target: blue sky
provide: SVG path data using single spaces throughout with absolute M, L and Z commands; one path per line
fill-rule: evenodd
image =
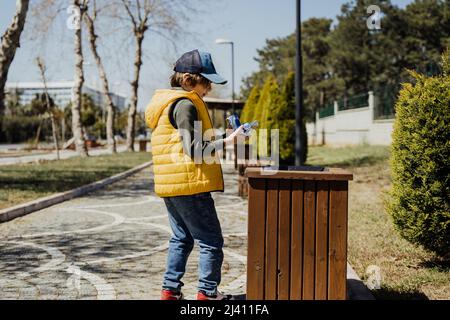
M 295 30 L 295 0 L 242 0 L 210 1 L 202 1 L 206 5 L 198 9 L 203 12 L 190 24 L 189 29 L 196 32 L 196 36 L 186 37 L 174 49 L 163 39 L 151 34 L 146 38 L 144 46 L 145 56 L 141 79 L 142 84 L 139 94 L 139 109 L 143 109 L 152 95 L 153 90 L 159 87 L 167 87 L 167 79 L 171 72 L 171 65 L 181 53 L 197 48 L 211 53 L 217 70 L 227 79 L 231 79 L 231 56 L 229 46 L 215 44 L 215 38 L 225 38 L 233 40 L 235 45 L 236 92 L 242 78 L 258 68 L 258 64 L 253 59 L 256 55 L 256 49 L 264 47 L 266 39 L 287 36 Z M 69 80 L 73 77 L 73 55 L 71 51 L 73 35 L 69 30 L 62 32 L 55 31 L 55 36 L 50 35 L 46 45 L 37 45 L 27 39 L 33 31 L 26 27 L 21 46 L 17 53 L 8 77 L 8 81 L 35 81 L 39 79 L 37 69 L 34 64 L 34 59 L 38 53 L 44 57 L 48 65 L 48 76 L 50 81 Z M 129 95 L 129 82 L 132 75 L 132 59 L 133 41 L 117 43 L 110 40 L 102 49 L 108 74 L 114 89 L 125 95 Z M 325 17 L 334 19 L 339 13 L 344 0 L 303 0 L 302 5 L 302 19 L 313 17 Z M 2 0 L 2 9 L 0 13 L 0 30 L 2 34 L 11 20 L 15 9 L 15 0 Z M 96 68 L 88 62 L 91 58 L 87 57 L 86 82 L 94 85 L 98 83 Z M 220 90 L 221 96 L 231 96 L 231 88 L 229 84 Z M 411 0 L 392 0 L 394 4 L 403 7 L 412 2 Z M 116 54 L 120 50 L 125 53 Z M 84 50 L 88 52 L 87 45 Z

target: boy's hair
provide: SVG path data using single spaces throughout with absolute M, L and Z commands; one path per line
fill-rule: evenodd
M 187 75 L 185 78 L 184 75 L 186 73 L 176 72 L 170 77 L 170 83 L 172 87 L 192 88 L 196 86 L 198 84 L 200 84 L 208 88 L 211 88 L 211 81 L 199 74 L 195 74 L 187 73 Z

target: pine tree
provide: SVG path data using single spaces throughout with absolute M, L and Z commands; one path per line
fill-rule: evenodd
M 279 129 L 280 162 L 283 164 L 291 164 L 294 162 L 295 152 L 295 73 L 290 72 L 285 81 L 280 96 L 280 102 L 279 107 L 276 113 L 276 119 L 273 126 Z
M 255 85 L 252 89 L 248 98 L 243 108 L 241 116 L 241 123 L 253 121 L 254 120 L 255 110 L 257 106 L 261 91 L 259 86 Z
M 260 128 L 266 129 L 270 130 L 272 125 L 274 121 L 275 112 L 279 106 L 279 88 L 277 82 L 273 76 L 269 76 L 267 79 L 263 89 L 263 91 L 259 100 L 258 106 L 260 110 L 261 114 L 260 119 Z
M 296 106 L 295 95 L 295 73 L 289 72 L 287 76 L 279 96 L 279 108 L 276 110 L 272 127 L 279 129 L 280 162 L 284 165 L 293 165 L 295 161 L 295 131 L 296 119 L 295 110 Z M 303 122 L 302 129 L 304 133 L 305 141 L 301 142 L 305 152 L 303 160 L 302 158 L 303 163 L 306 162 L 307 152 L 307 141 L 306 128 Z
M 273 75 L 269 75 L 266 79 L 263 86 L 259 96 L 259 98 L 254 110 L 254 117 L 253 115 L 254 120 L 257 120 L 260 124 L 259 128 L 262 128 L 263 112 L 263 108 L 265 104 L 269 98 L 271 82 L 275 81 L 274 80 L 274 76 Z
M 256 106 L 255 111 L 253 118 L 259 122 L 259 126 L 257 130 L 259 139 L 262 139 L 262 133 L 261 129 L 267 130 L 267 136 L 268 140 L 265 141 L 259 140 L 258 145 L 258 154 L 263 157 L 269 156 L 270 152 L 268 148 L 267 148 L 270 143 L 267 142 L 270 138 L 270 131 L 267 126 L 268 122 L 267 121 L 270 107 L 272 103 L 276 103 L 276 99 L 278 94 L 278 86 L 275 79 L 273 75 L 269 74 L 269 75 L 266 79 Z

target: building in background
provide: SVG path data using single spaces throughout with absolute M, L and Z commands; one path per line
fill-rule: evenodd
M 42 82 L 6 82 L 6 95 L 14 93 L 19 94 L 20 104 L 25 105 L 30 103 L 36 96 L 36 94 L 44 93 L 44 86 Z M 63 81 L 59 82 L 47 82 L 48 93 L 54 101 L 56 105 L 62 108 L 66 107 L 72 100 L 72 92 L 74 85 L 74 81 Z M 105 106 L 103 94 L 101 91 L 87 85 L 83 85 L 82 92 L 88 95 L 93 99 L 94 103 L 101 107 Z M 115 93 L 110 93 L 114 104 L 120 111 L 124 110 L 126 106 L 126 97 Z

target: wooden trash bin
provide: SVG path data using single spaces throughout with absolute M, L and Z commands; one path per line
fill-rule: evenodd
M 247 162 L 244 164 L 239 164 L 238 167 L 238 196 L 246 198 L 248 197 L 248 179 L 245 175 L 245 170 L 248 168 L 252 168 L 268 166 L 270 163 L 270 161 L 258 160 L 254 163 Z
M 147 150 L 147 140 L 143 139 L 139 140 L 139 151 L 142 152 L 146 152 Z
M 338 168 L 303 167 L 290 167 L 285 170 L 274 171 L 274 168 L 247 168 L 245 172 L 249 183 L 248 216 L 247 300 L 346 300 L 347 245 L 348 181 L 353 179 L 352 173 Z M 269 171 L 276 174 L 267 175 Z

